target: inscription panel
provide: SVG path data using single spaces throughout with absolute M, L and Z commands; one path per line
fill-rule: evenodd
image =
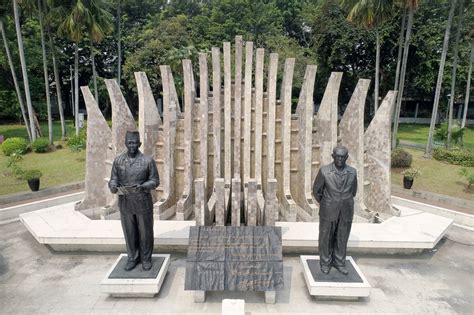
M 185 282 L 185 290 L 220 291 L 224 290 L 239 291 L 270 291 L 283 289 L 283 273 L 281 228 L 268 226 L 201 226 L 190 228 L 190 232 Z

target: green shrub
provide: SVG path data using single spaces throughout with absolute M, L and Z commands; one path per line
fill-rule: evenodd
M 437 160 L 447 162 L 451 164 L 472 167 L 474 166 L 474 150 L 470 149 L 459 149 L 457 148 L 449 150 L 444 148 L 435 148 L 433 153 L 433 157 Z
M 474 171 L 471 171 L 465 168 L 463 168 L 459 170 L 459 175 L 460 175 L 465 178 L 468 182 L 468 186 L 471 187 L 474 183 Z
M 412 163 L 413 158 L 411 154 L 405 150 L 400 148 L 397 148 L 391 152 L 391 167 L 394 168 L 401 168 L 410 167 Z
M 32 147 L 33 151 L 37 153 L 44 153 L 50 151 L 49 139 L 48 141 L 48 139 L 43 137 L 44 138 L 39 138 L 34 141 L 33 140 Z
M 40 171 L 36 169 L 28 169 L 30 170 L 26 170 L 22 171 L 21 175 L 17 176 L 18 179 L 29 180 L 33 179 L 37 179 L 41 178 L 42 174 L 41 171 Z
M 4 154 L 4 155 L 9 156 L 14 153 L 22 154 L 26 153 L 28 149 L 28 145 L 26 140 L 22 138 L 17 137 L 13 137 L 7 139 L 2 143 L 1 148 Z
M 452 125 L 451 132 L 451 143 L 453 144 L 462 145 L 462 141 L 465 129 L 466 128 L 461 128 L 455 121 Z M 448 130 L 448 124 L 449 123 L 445 122 L 435 129 L 434 135 L 434 139 L 437 141 L 443 142 L 446 147 L 447 147 Z
M 404 170 L 401 174 L 405 177 L 409 179 L 413 179 L 421 175 L 421 173 L 418 169 L 414 168 L 411 168 Z
M 75 135 L 70 136 L 68 140 L 67 141 L 67 146 L 71 148 L 76 148 L 85 149 L 86 147 L 86 139 L 85 135 L 80 134 L 79 136 Z

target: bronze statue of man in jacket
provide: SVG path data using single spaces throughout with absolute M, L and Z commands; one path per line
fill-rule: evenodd
M 124 234 L 126 243 L 128 259 L 125 270 L 129 271 L 135 268 L 137 264 L 141 262 L 143 270 L 150 270 L 152 267 L 152 254 L 154 243 L 154 237 L 153 226 L 154 222 L 153 213 L 153 200 L 150 192 L 159 185 L 159 176 L 155 162 L 152 157 L 146 156 L 138 150 L 141 145 L 139 131 L 127 131 L 125 139 L 125 143 L 127 151 L 117 156 L 113 163 L 109 184 L 109 188 L 112 193 L 118 193 L 118 203 L 122 227 Z
M 348 272 L 345 266 L 347 245 L 352 223 L 354 212 L 354 200 L 357 190 L 357 174 L 356 169 L 346 164 L 348 156 L 348 151 L 346 147 L 342 146 L 336 146 L 332 152 L 333 163 L 321 167 L 314 182 L 313 189 L 313 195 L 320 205 L 319 212 L 320 219 L 319 228 L 319 242 L 320 268 L 323 273 L 328 274 L 332 265 L 340 272 L 347 276 Z

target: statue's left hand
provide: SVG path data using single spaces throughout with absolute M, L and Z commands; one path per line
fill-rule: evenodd
M 137 184 L 133 186 L 136 191 L 139 192 L 144 192 L 145 190 L 145 189 L 141 184 Z

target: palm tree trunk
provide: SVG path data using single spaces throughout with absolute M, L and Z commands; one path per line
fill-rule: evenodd
M 465 98 L 465 102 L 463 112 L 463 117 L 461 127 L 464 128 L 466 123 L 468 108 L 470 93 L 470 92 L 472 65 L 474 61 L 474 40 L 471 40 L 471 51 L 469 65 L 468 76 L 466 88 Z
M 395 149 L 397 142 L 397 137 L 399 120 L 402 98 L 403 100 L 403 95 L 405 79 L 409 48 L 409 43 L 411 35 L 411 31 L 413 24 L 414 8 L 410 8 L 408 14 L 407 28 L 406 31 L 404 46 L 402 62 L 400 73 L 400 79 L 399 84 L 397 101 L 395 109 L 394 124 L 394 128 L 392 136 L 392 149 Z
M 459 7 L 458 18 L 454 49 L 454 53 L 452 70 L 451 87 L 451 93 L 449 105 L 448 124 L 447 147 L 449 150 L 451 141 L 452 127 L 453 107 L 455 95 L 455 91 L 456 77 L 458 57 L 459 44 L 460 34 L 460 30 L 462 26 L 463 14 L 463 1 L 460 1 Z
M 13 0 L 13 7 L 15 23 L 16 32 L 21 66 L 26 100 L 29 119 L 31 135 L 31 140 L 35 141 L 36 137 L 36 133 L 33 115 L 33 107 L 32 105 L 28 78 L 24 51 L 20 23 L 19 17 L 17 0 Z
M 79 55 L 78 48 L 78 43 L 75 43 L 75 49 L 74 70 L 74 100 L 75 126 L 75 130 L 77 137 L 79 134 L 79 95 L 78 90 L 79 92 L 78 73 L 79 69 L 78 68 L 78 53 Z
M 121 64 L 122 60 L 121 45 L 121 2 L 120 0 L 118 1 L 117 10 L 117 28 L 118 32 L 117 37 L 117 46 L 118 60 L 117 77 L 118 83 L 120 86 L 121 78 Z
M 93 81 L 94 87 L 95 99 L 97 103 L 98 106 L 99 104 L 98 92 L 97 85 L 97 77 L 95 63 L 95 54 L 92 39 L 90 44 L 91 46 L 91 53 L 92 67 Z
M 30 141 L 32 141 L 31 133 L 26 114 L 23 98 L 18 82 L 14 66 L 11 57 L 10 51 L 8 46 L 8 42 L 6 36 L 3 23 L 3 20 L 0 19 L 0 31 L 2 35 L 3 40 L 8 61 L 9 65 L 11 71 L 16 92 L 21 112 L 25 125 L 28 135 Z
M 378 30 L 376 28 L 376 58 L 375 77 L 374 98 L 374 113 L 376 113 L 378 108 L 379 90 L 379 79 L 380 59 L 380 34 Z
M 51 37 L 50 26 L 47 22 L 46 25 L 48 36 L 51 55 L 53 63 L 53 68 L 56 88 L 56 92 L 58 108 L 60 118 L 61 128 L 61 139 L 64 140 L 66 136 L 65 120 L 64 115 L 61 86 L 59 72 L 55 55 L 55 48 L 53 44 L 52 35 Z
M 398 49 L 397 63 L 396 70 L 396 75 L 395 79 L 394 90 L 397 90 L 399 85 L 400 66 L 402 57 L 403 47 L 403 43 L 404 35 L 406 24 L 406 9 L 403 9 L 402 16 L 403 14 L 402 19 L 401 28 L 398 41 L 399 48 Z
M 49 85 L 49 79 L 47 62 L 45 42 L 43 27 L 43 11 L 41 3 L 41 0 L 38 0 L 39 21 L 40 27 L 41 45 L 42 49 L 43 67 L 45 87 L 46 101 L 47 105 L 48 127 L 48 139 L 50 144 L 53 144 L 53 127 L 52 120 L 51 105 Z
M 449 12 L 447 25 L 446 27 L 444 40 L 442 52 L 439 69 L 436 87 L 431 120 L 429 132 L 427 145 L 425 151 L 425 158 L 432 158 L 432 144 L 434 129 L 436 123 L 436 119 L 438 114 L 438 109 L 441 89 L 446 58 L 448 48 L 450 33 L 455 6 L 457 1 L 456 0 L 452 0 L 451 7 Z

